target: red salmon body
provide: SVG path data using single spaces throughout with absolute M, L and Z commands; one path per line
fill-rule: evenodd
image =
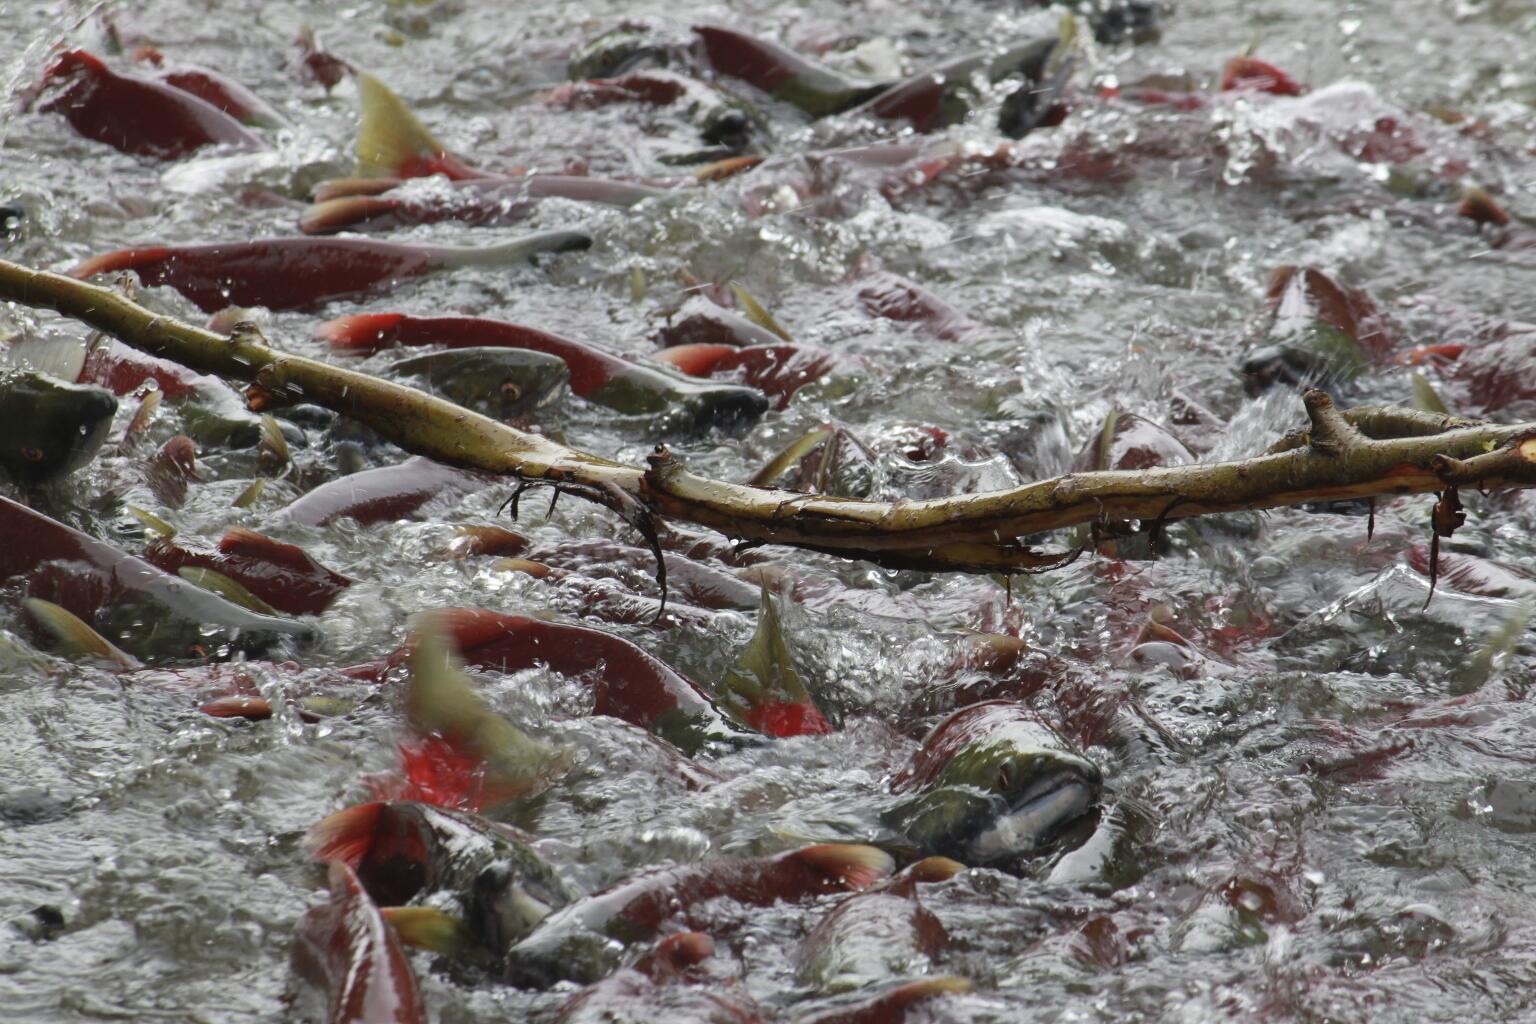
M 463 495 L 482 488 L 489 480 L 482 475 L 446 466 L 422 457 L 413 457 L 397 465 L 362 471 L 323 484 L 293 502 L 279 513 L 281 520 L 298 525 L 322 526 L 342 518 L 350 518 L 364 526 L 407 518 L 435 499 Z
M 362 886 L 352 869 L 336 861 L 330 866 L 330 902 L 307 912 L 299 923 L 290 965 L 302 999 L 325 1009 L 321 1017 L 329 1024 L 426 1024 L 427 1014 L 414 973 L 400 942 Z
M 146 287 L 171 286 L 207 313 L 231 306 L 266 306 L 273 309 L 297 309 L 334 299 L 365 294 L 390 287 L 395 281 L 421 275 L 435 266 L 432 252 L 425 247 L 363 239 L 274 238 L 261 240 L 175 247 L 132 248 L 105 254 L 78 265 L 70 273 L 78 278 L 132 269 Z
M 242 149 L 262 148 L 262 141 L 231 116 L 197 96 L 167 83 L 113 72 L 98 58 L 82 50 L 70 50 L 60 55 L 44 76 L 45 85 L 61 89 L 40 108 L 63 114 L 79 134 L 128 153 L 171 159 L 179 158 L 207 145 L 223 144 Z
M 586 396 L 605 385 L 616 372 L 628 365 L 626 361 L 580 342 L 521 325 L 480 318 L 458 317 L 413 317 L 400 314 L 365 314 L 329 321 L 316 332 L 334 347 L 363 353 L 374 352 L 396 345 L 439 345 L 450 348 L 489 346 L 501 346 L 546 352 L 565 360 L 571 371 L 570 386 L 575 395 Z
M 723 722 L 719 711 L 698 685 L 627 640 L 599 629 L 461 607 L 444 612 L 449 630 L 465 661 L 473 667 L 511 673 L 542 664 L 561 675 L 589 680 L 595 699 L 593 713 L 614 717 L 648 729 L 670 712 L 702 718 L 707 732 Z
M 190 549 L 171 540 L 158 540 L 145 551 L 144 559 L 172 574 L 186 565 L 210 569 L 234 580 L 272 607 L 289 614 L 319 614 L 353 581 L 322 566 L 299 547 L 278 542 L 243 527 L 233 527 L 223 536 L 214 552 Z

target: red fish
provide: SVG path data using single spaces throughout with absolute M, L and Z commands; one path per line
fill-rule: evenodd
M 849 111 L 849 115 L 907 121 L 915 132 L 926 133 L 964 121 L 977 101 L 974 79 L 980 75 L 995 84 L 1010 76 L 1022 76 L 1025 83 L 1004 101 L 1000 127 L 1010 138 L 1020 138 L 1034 127 L 1058 124 L 1067 112 L 1058 99 L 1071 69 L 1069 65 L 1049 83 L 1042 84 L 1048 61 L 1058 42 L 1053 38 L 1032 41 L 999 54 L 990 50 L 957 58 L 924 70 L 891 87 Z
M 504 176 L 473 167 L 449 152 L 431 135 L 399 97 L 378 79 L 364 72 L 355 72 L 362 113 L 357 144 L 359 174 L 364 177 L 397 179 L 441 174 L 451 180 L 500 178 Z
M 1458 355 L 1451 376 L 1465 385 L 1473 404 L 1487 413 L 1498 412 L 1513 403 L 1528 401 L 1536 397 L 1536 327 L 1520 324 L 1512 324 L 1483 344 L 1465 347 Z
M 866 987 L 895 975 L 927 973 L 949 945 L 949 936 L 941 921 L 917 900 L 917 883 L 944 881 L 964 869 L 964 865 L 946 858 L 926 858 L 880 887 L 848 898 L 827 914 L 801 944 L 796 955 L 797 979 L 827 994 Z
M 1437 586 L 1466 594 L 1489 597 L 1529 599 L 1536 596 L 1536 576 L 1510 565 L 1464 553 L 1448 551 L 1443 548 L 1438 552 Z M 1430 554 L 1427 545 L 1415 544 L 1407 552 L 1408 563 L 1417 572 L 1427 577 L 1430 573 Z
M 593 982 L 611 971 L 616 957 L 615 943 L 641 942 L 655 935 L 664 923 L 675 920 L 694 927 L 708 917 L 698 912 L 722 896 L 751 906 L 769 906 L 781 900 L 792 902 L 827 893 L 861 891 L 890 874 L 893 864 L 889 855 L 871 846 L 824 844 L 769 857 L 701 863 L 651 871 L 576 902 L 546 919 L 537 931 L 509 951 L 509 978 L 515 982 L 545 985 L 564 979 Z
M 112 71 L 98 58 L 80 49 L 63 52 L 44 74 L 45 101 L 39 109 L 63 114 L 79 134 L 132 154 L 175 160 L 207 145 L 226 145 L 239 149 L 261 149 L 265 144 L 235 118 L 193 94 L 166 83 Z
M 86 351 L 77 379 L 105 387 L 119 395 L 126 395 L 143 385 L 146 381 L 153 380 L 165 399 L 173 401 L 205 392 L 233 393 L 220 379 L 190 370 L 176 363 L 141 352 L 114 339 L 103 336 L 95 341 Z
M 403 694 L 408 728 L 399 746 L 404 775 L 403 781 L 384 778 L 374 788 L 378 799 L 417 800 L 475 812 L 543 791 L 569 767 L 569 750 L 533 737 L 491 708 L 450 651 L 452 613 L 434 612 L 416 616 L 410 639 L 401 653 L 409 670 Z
M 698 125 L 704 142 L 732 152 L 745 146 L 758 126 L 748 109 L 695 80 L 666 70 L 649 69 L 627 73 L 611 78 L 588 79 L 555 87 L 541 97 L 545 105 L 567 109 L 592 109 L 621 102 L 639 102 L 657 106 L 677 106 Z
M 591 237 L 579 231 L 549 231 L 490 247 L 472 248 L 391 242 L 357 238 L 276 238 L 175 247 L 161 246 L 120 250 L 89 259 L 69 272 L 79 278 L 132 269 L 146 287 L 170 285 L 207 313 L 231 306 L 266 306 L 272 309 L 300 309 L 336 299 L 390 291 L 399 281 L 437 270 L 478 266 L 498 266 L 523 262 L 536 253 L 588 249 Z
M 695 27 L 705 62 L 718 73 L 738 78 L 778 99 L 798 107 L 813 117 L 825 116 L 847 110 L 885 91 L 889 84 L 862 82 L 847 78 L 827 67 L 811 61 L 776 43 L 756 38 L 723 26 L 704 25 Z
M 823 1013 L 814 1013 L 800 1018 L 801 1024 L 898 1024 L 905 1019 L 908 1010 L 927 1000 L 946 994 L 963 994 L 972 990 L 972 983 L 965 978 L 945 976 L 912 981 L 900 982 L 872 996 L 865 996 Z
M 1176 466 L 1196 462 L 1197 458 L 1184 443 L 1163 427 L 1136 414 L 1112 411 L 1094 440 L 1076 457 L 1074 468 L 1081 471 L 1108 470 L 1135 470 L 1163 466 Z
M 237 526 L 228 529 L 213 552 L 191 549 L 171 539 L 157 540 L 147 548 L 144 558 L 171 574 L 188 565 L 211 569 L 234 580 L 273 608 L 292 614 L 319 614 L 353 581 L 319 564 L 301 548 L 273 540 L 247 528 Z
M 528 556 L 543 564 L 571 571 L 617 579 L 627 586 L 639 588 L 652 587 L 659 597 L 655 582 L 655 554 L 648 549 L 605 539 L 565 540 L 553 546 L 540 548 Z M 688 604 L 707 609 L 755 609 L 759 602 L 759 588 L 728 571 L 700 560 L 702 556 L 686 556 L 664 551 L 670 607 L 673 595 Z
M 350 63 L 326 50 L 311 26 L 304 24 L 294 42 L 299 50 L 299 64 L 305 75 L 312 78 L 329 91 L 355 70 Z
M 210 69 L 188 64 L 173 63 L 167 66 L 163 54 L 154 47 L 139 47 L 132 56 L 135 60 L 150 64 L 157 69 L 156 79 L 199 98 L 246 125 L 274 128 L 287 126 L 287 120 L 246 86 Z
M 396 465 L 367 470 L 334 479 L 310 491 L 287 506 L 277 514 L 280 521 L 307 526 L 322 526 L 343 518 L 350 518 L 365 526 L 407 518 L 434 500 L 448 500 L 482 489 L 492 481 L 489 476 L 451 467 L 417 456 Z
M 403 948 L 350 867 L 336 861 L 329 871 L 330 902 L 310 910 L 300 919 L 291 957 L 291 969 L 300 1003 L 311 1017 L 333 1024 L 427 1024 L 427 1012 L 412 969 Z
M 540 198 L 561 198 L 627 208 L 649 198 L 668 194 L 669 188 L 633 182 L 573 175 L 533 174 L 503 179 L 475 179 L 452 182 L 445 189 L 428 193 L 355 195 L 329 198 L 308 207 L 301 216 L 300 227 L 305 234 L 328 234 L 343 230 L 379 230 L 415 224 L 454 222 L 480 226 L 499 226 L 517 223 L 532 215 Z
M 775 408 L 781 410 L 787 408 L 794 394 L 803 387 L 820 379 L 832 368 L 834 361 L 832 353 L 806 346 L 783 345 L 758 345 L 739 348 L 723 345 L 693 344 L 669 347 L 653 355 L 653 359 L 670 364 L 693 376 L 733 379 L 758 389 L 776 401 Z
M 421 318 L 397 314 L 366 314 L 331 320 L 316 331 L 334 347 L 368 354 L 395 344 L 410 345 L 437 344 L 452 348 L 484 346 L 498 346 L 541 351 L 564 359 L 570 370 L 570 388 L 576 395 L 626 414 L 660 414 L 668 424 L 699 428 L 730 425 L 759 416 L 767 407 L 767 398 L 756 389 L 726 384 L 699 385 L 685 377 L 612 354 L 587 344 L 521 325 L 494 320 L 462 317 Z
M 1317 268 L 1287 265 L 1278 267 L 1270 275 L 1267 288 L 1267 299 L 1274 310 L 1278 327 L 1283 330 L 1283 321 L 1317 320 L 1334 327 L 1353 338 L 1368 357 L 1376 361 L 1387 360 L 1396 348 L 1397 340 L 1386 317 L 1372 299 L 1363 290 L 1344 284 Z

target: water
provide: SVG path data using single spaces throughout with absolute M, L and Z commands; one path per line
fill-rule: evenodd
M 803 584 L 785 620 L 804 675 L 841 731 L 708 759 L 716 783 L 695 792 L 675 763 L 613 721 L 583 717 L 582 689 L 541 671 L 480 678 L 499 709 L 579 751 L 577 766 L 530 822 L 576 883 L 597 888 L 650 864 L 762 853 L 857 830 L 926 727 L 963 700 L 1026 695 L 1081 740 L 1109 778 L 1108 810 L 1090 842 L 1020 878 L 978 869 L 924 892 L 953 941 L 941 965 L 977 986 L 912 1014 L 955 1021 L 1518 1020 L 1531 1014 L 1536 946 L 1529 645 L 1475 679 L 1464 668 L 1517 602 L 1428 590 L 1404 553 L 1427 536 L 1427 499 L 1381 502 L 1371 543 L 1362 518 L 1288 511 L 1174 526 L 1158 561 L 1089 560 L 1003 590 L 987 579 L 896 573 L 779 548 L 763 554 Z M 1175 389 L 1215 412 L 1218 422 L 1182 431 L 1208 458 L 1253 452 L 1300 419 L 1293 393 L 1249 399 L 1234 368 L 1262 329 L 1265 276 L 1280 263 L 1311 263 L 1369 291 L 1409 344 L 1465 340 L 1472 316 L 1530 321 L 1529 257 L 1493 247 L 1453 214 L 1462 180 L 1487 185 L 1516 213 L 1530 213 L 1534 14 L 1519 3 L 1466 2 L 1251 4 L 1192 0 L 1164 17 L 1158 42 L 1093 46 L 1075 80 L 1082 95 L 1064 125 L 1025 139 L 1023 170 L 961 175 L 887 199 L 866 174 L 844 172 L 831 203 L 797 196 L 801 151 L 866 143 L 890 134 L 836 119 L 814 123 L 769 103 L 776 158 L 752 174 L 621 210 L 546 202 L 527 228 L 587 225 L 598 244 L 543 268 L 444 274 L 323 316 L 371 310 L 499 316 L 641 354 L 682 294 L 676 273 L 743 283 L 799 341 L 833 349 L 847 367 L 744 435 L 678 439 L 674 449 L 696 470 L 744 480 L 798 433 L 830 419 L 844 423 L 876 452 L 862 485 L 890 498 L 938 483 L 901 455 L 921 428 L 940 427 L 963 454 L 940 484 L 1058 474 L 1092 438 L 1111 406 L 1166 424 Z M 361 776 L 391 769 L 400 719 L 393 689 L 356 691 L 350 713 L 308 724 L 289 709 L 260 724 L 210 720 L 184 690 L 135 687 L 36 650 L 10 590 L 0 608 L 0 990 L 13 1020 L 281 1020 L 292 929 L 322 882 L 298 845 L 312 822 L 368 794 Z M 470 3 L 10 5 L 0 75 L 14 101 L 61 40 L 103 50 L 109 21 L 126 47 L 147 43 L 242 80 L 292 120 L 270 153 L 158 163 L 79 139 L 61 118 L 9 108 L 3 122 L 5 190 L 28 214 L 6 257 L 55 269 L 117 246 L 293 233 L 294 211 L 241 199 L 250 187 L 299 198 L 318 180 L 350 172 L 356 112 L 350 84 L 328 94 L 294 70 L 299 26 L 394 86 L 450 148 L 485 166 L 659 176 L 661 154 L 698 144 L 681 118 L 632 106 L 552 112 L 532 99 L 561 80 L 570 47 L 629 17 L 679 35 L 695 20 L 725 20 L 851 66 L 855 54 L 912 69 L 959 52 L 1052 31 L 1059 12 L 977 0 L 932 9 L 900 3 L 503 5 Z M 349 665 L 398 645 L 410 613 L 447 604 L 580 616 L 588 600 L 573 589 L 438 556 L 456 523 L 490 523 L 507 490 L 494 486 L 395 527 L 273 528 L 357 582 L 317 621 L 327 637 L 308 665 Z M 123 503 L 145 506 L 210 541 L 236 522 L 261 528 L 283 502 L 335 470 L 335 456 L 313 429 L 295 474 L 245 512 L 229 506 L 255 472 L 251 453 L 206 446 L 185 508 L 166 509 L 146 486 L 141 456 L 107 454 L 41 502 L 132 551 L 145 541 Z M 793 981 L 793 948 L 831 905 L 722 910 L 717 966 L 774 1014 L 824 1006 Z M 1302 99 L 1232 98 L 1190 114 L 1095 100 L 1099 87 L 1186 74 L 1208 87 L 1225 59 L 1255 41 L 1258 53 L 1317 90 Z M 928 286 L 980 326 L 957 343 L 864 312 L 851 294 L 872 263 Z M 752 611 L 727 611 L 680 628 L 612 627 L 706 683 L 717 679 L 752 632 Z M 415 959 L 436 1020 L 548 1019 L 566 996 L 467 982 Z M 1536 556 L 1530 501 L 1464 497 L 1473 514 L 1455 544 L 1520 567 Z M 641 425 L 569 399 L 558 412 L 571 444 L 637 462 L 656 441 Z M 953 668 L 960 629 L 1013 632 L 1038 650 L 1047 677 Z M 542 544 L 619 532 L 608 514 L 565 500 L 547 522 L 534 495 L 519 526 Z M 261 314 L 269 338 L 310 355 L 316 313 Z M 1411 126 L 1424 152 L 1359 155 L 1382 116 Z M 1407 401 L 1407 371 L 1378 366 L 1345 399 Z M 435 225 L 396 234 L 471 245 L 522 231 Z M 1080 149 L 1122 161 L 1108 183 L 1059 169 Z M 983 150 L 997 145 L 985 114 L 944 136 Z M 641 571 L 595 565 L 617 596 L 647 587 Z M 1134 642 L 1152 616 L 1193 643 Z M 149 290 L 146 303 L 201 321 L 173 292 Z M 37 315 L 9 310 L 5 332 L 35 332 Z M 1473 408 L 1460 383 L 1435 379 L 1452 407 Z M 275 672 L 262 685 L 279 698 L 304 682 Z M 152 429 L 159 442 L 182 427 L 171 410 Z M 1468 133 L 1430 109 L 1487 125 Z

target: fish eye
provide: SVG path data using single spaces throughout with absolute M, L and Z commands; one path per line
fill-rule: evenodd
M 522 396 L 522 389 L 517 383 L 508 381 L 502 384 L 500 389 L 504 398 L 513 401 L 519 400 Z
M 25 460 L 33 462 L 43 462 L 46 458 L 46 454 L 42 449 L 32 446 L 21 446 L 20 453 Z

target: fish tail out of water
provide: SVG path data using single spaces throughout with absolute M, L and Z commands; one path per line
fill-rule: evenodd
M 423 125 L 395 92 L 371 74 L 360 72 L 356 75 L 361 109 L 361 117 L 356 148 L 358 177 L 404 177 L 412 161 L 423 162 L 448 157 L 447 151 Z

